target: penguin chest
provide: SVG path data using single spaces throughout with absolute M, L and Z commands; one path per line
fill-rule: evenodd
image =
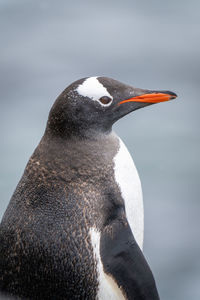
M 143 244 L 143 232 L 144 228 L 143 221 L 143 202 L 141 184 L 140 179 L 138 173 L 131 156 L 129 152 L 124 144 L 119 137 L 119 148 L 117 153 L 114 158 L 114 173 L 116 182 L 118 185 L 123 199 L 125 204 L 125 208 L 127 219 L 136 241 L 142 250 Z

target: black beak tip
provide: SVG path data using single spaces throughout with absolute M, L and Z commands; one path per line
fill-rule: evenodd
M 177 94 L 173 92 L 169 91 L 167 92 L 171 97 L 171 99 L 175 99 L 177 96 Z
M 177 94 L 171 91 L 163 90 L 159 91 L 155 91 L 158 93 L 161 93 L 166 94 L 170 96 L 170 99 L 174 99 L 177 98 Z

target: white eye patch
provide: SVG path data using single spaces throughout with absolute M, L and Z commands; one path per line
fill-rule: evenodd
M 113 98 L 109 93 L 105 87 L 98 81 L 97 77 L 89 77 L 91 78 L 87 78 L 83 83 L 78 86 L 77 91 L 81 96 L 87 97 L 95 101 L 97 101 L 103 106 L 108 106 L 113 102 L 111 101 L 110 103 L 106 104 L 104 104 L 98 101 L 101 97 L 106 96 L 111 98 L 112 100 Z

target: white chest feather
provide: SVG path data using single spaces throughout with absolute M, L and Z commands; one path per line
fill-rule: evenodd
M 120 138 L 119 139 L 120 145 L 119 150 L 114 159 L 115 179 L 118 184 L 123 198 L 125 203 L 126 216 L 134 236 L 137 242 L 142 250 L 143 244 L 143 233 L 144 229 L 143 212 L 143 202 L 141 184 L 138 174 L 137 170 L 131 157 L 126 147 Z
M 134 236 L 137 242 L 141 249 L 143 244 L 143 205 L 141 185 L 139 177 L 136 168 L 130 155 L 128 151 L 123 142 L 119 139 L 120 146 L 119 150 L 114 158 L 114 163 L 115 179 L 120 189 L 123 198 L 125 203 L 126 215 L 130 226 Z M 98 282 L 99 284 L 97 298 L 99 300 L 126 300 L 121 290 L 118 286 L 113 278 L 104 272 L 102 263 L 100 255 L 100 232 L 95 228 L 90 228 L 90 237 L 93 249 L 94 254 L 94 258 L 97 263 Z
M 103 267 L 101 260 L 100 253 L 100 232 L 98 232 L 95 228 L 91 228 L 90 231 L 90 236 L 94 254 L 94 259 L 96 260 L 97 264 L 98 282 L 99 284 L 97 296 L 97 300 L 125 300 L 125 298 L 122 293 L 122 292 L 115 282 L 112 278 L 112 277 L 108 275 L 104 272 Z

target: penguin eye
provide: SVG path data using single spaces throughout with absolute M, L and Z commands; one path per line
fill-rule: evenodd
M 110 97 L 106 96 L 102 96 L 99 100 L 101 103 L 105 105 L 110 103 L 112 100 Z

